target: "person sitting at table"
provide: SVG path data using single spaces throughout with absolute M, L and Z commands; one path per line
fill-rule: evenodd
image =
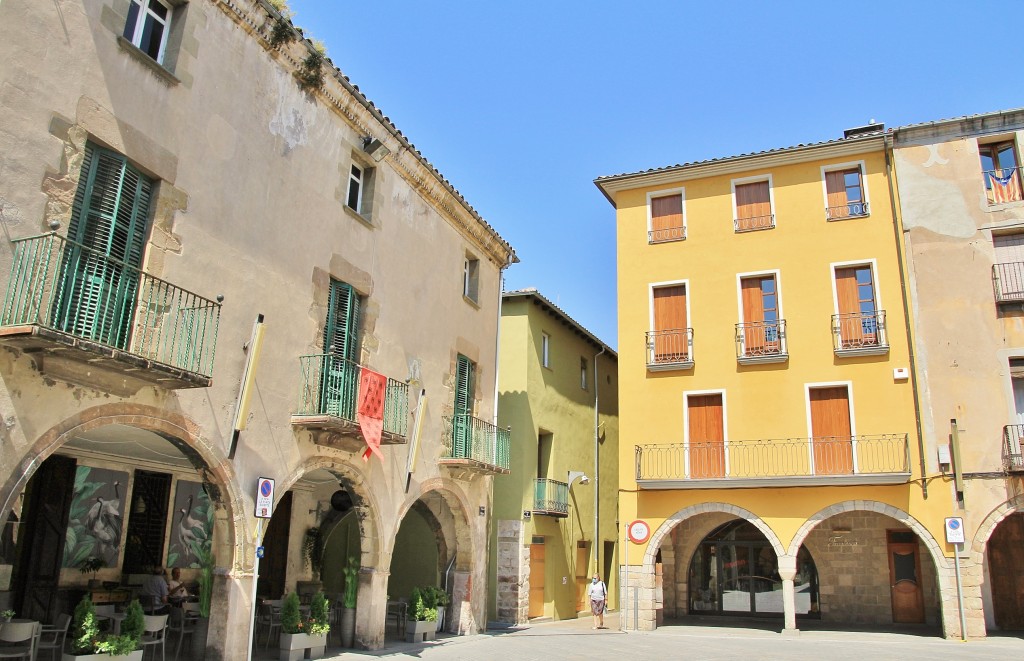
M 155 567 L 152 572 L 152 576 L 148 577 L 143 586 L 140 593 L 144 598 L 143 602 L 145 608 L 155 614 L 160 614 L 165 612 L 168 602 L 168 587 L 165 577 L 165 570 L 161 567 Z
M 171 601 L 184 601 L 188 599 L 190 595 L 184 583 L 181 579 L 181 572 L 180 568 L 176 567 L 171 570 L 171 580 L 168 584 L 168 596 Z

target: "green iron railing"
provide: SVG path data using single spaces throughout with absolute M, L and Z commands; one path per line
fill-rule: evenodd
M 568 514 L 568 500 L 569 488 L 567 483 L 545 478 L 535 479 L 534 502 L 533 511 L 551 513 Z
M 36 325 L 88 340 L 150 360 L 211 378 L 221 309 L 221 303 L 207 299 L 148 274 L 136 267 L 53 233 L 12 241 L 14 254 L 9 281 L 0 318 L 0 326 Z
M 469 415 L 460 414 L 444 417 L 445 429 L 443 440 L 443 456 L 458 459 L 470 459 L 505 470 L 509 470 L 510 462 L 510 430 L 500 428 L 492 424 Z
M 303 380 L 297 415 L 328 415 L 355 422 L 361 366 L 353 361 L 347 360 L 333 354 L 300 355 L 300 361 Z M 409 412 L 408 393 L 408 384 L 388 377 L 385 393 L 383 431 L 407 437 Z

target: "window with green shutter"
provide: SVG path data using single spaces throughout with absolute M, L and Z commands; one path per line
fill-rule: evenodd
M 453 441 L 453 456 L 467 458 L 472 456 L 472 410 L 475 386 L 475 364 L 464 355 L 458 354 L 457 359 L 454 408 Z
M 332 280 L 329 296 L 328 309 L 324 331 L 324 359 L 321 412 L 351 420 L 355 418 L 356 395 L 359 376 L 359 353 L 358 334 L 360 322 L 360 305 L 359 296 L 351 286 L 343 282 Z
M 127 348 L 148 227 L 150 205 L 153 191 L 153 182 L 134 167 L 121 155 L 87 143 L 68 231 L 69 245 L 62 260 L 62 288 L 54 317 L 58 329 L 120 348 Z

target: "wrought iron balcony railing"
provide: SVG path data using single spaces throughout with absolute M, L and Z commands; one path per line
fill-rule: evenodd
M 221 304 L 188 291 L 96 250 L 53 233 L 13 241 L 13 261 L 0 320 L 0 326 L 9 330 L 13 327 L 33 326 L 129 354 L 145 360 L 210 379 L 212 375 Z
M 636 481 L 648 488 L 692 488 L 713 486 L 747 487 L 769 485 L 885 484 L 905 482 L 910 476 L 910 461 L 907 434 L 881 434 L 843 438 L 833 437 L 746 440 L 730 440 L 723 443 L 687 443 L 642 445 L 635 448 Z
M 468 415 L 462 414 L 444 417 L 445 430 L 442 442 L 442 461 L 455 460 L 469 462 L 481 468 L 483 472 L 508 473 L 510 464 L 510 430 L 500 428 L 490 423 Z
M 1024 472 L 1024 455 L 1022 455 L 1022 438 L 1024 438 L 1024 425 L 1020 424 L 1013 424 L 1004 427 L 1002 457 L 1004 469 L 1009 472 Z
M 563 517 L 568 516 L 568 497 L 569 489 L 567 483 L 545 478 L 535 479 L 533 512 L 537 514 L 543 514 Z
M 997 303 L 1024 303 L 1024 262 L 1014 262 L 1010 263 L 1001 263 L 993 265 L 992 274 L 995 299 Z
M 296 416 L 332 417 L 357 424 L 356 411 L 359 394 L 361 366 L 353 361 L 347 360 L 333 354 L 300 355 L 302 383 L 298 408 Z M 409 412 L 408 384 L 388 377 L 385 389 L 383 431 L 403 438 L 407 436 Z
M 868 202 L 862 201 L 855 201 L 841 205 L 826 207 L 826 220 L 830 221 L 870 215 Z
M 775 227 L 775 218 L 774 214 L 760 216 L 737 218 L 734 219 L 734 229 L 736 233 L 744 232 L 771 229 Z
M 887 353 L 889 349 L 888 345 L 884 310 L 877 310 L 871 313 L 848 313 L 832 315 L 832 329 L 834 350 L 837 355 L 866 355 Z
M 686 227 L 681 225 L 676 227 L 663 228 L 649 231 L 649 244 L 677 241 L 681 241 L 686 239 Z
M 675 369 L 685 369 L 693 366 L 693 328 L 652 331 L 646 332 L 647 358 L 647 368 L 652 371 Z
M 987 198 L 989 204 L 996 204 L 1019 201 L 1023 200 L 1020 178 L 1020 168 L 1015 167 L 983 171 Z
M 784 319 L 770 321 L 759 321 L 737 323 L 735 339 L 737 354 L 737 360 L 742 364 L 769 362 L 781 362 L 788 359 L 788 348 L 786 332 L 786 323 Z

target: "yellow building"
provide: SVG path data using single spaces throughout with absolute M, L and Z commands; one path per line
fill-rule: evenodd
M 948 631 L 956 625 L 955 610 L 940 607 L 953 575 L 943 531 L 948 498 L 926 498 L 901 262 L 882 125 L 847 130 L 843 139 L 599 178 L 595 182 L 616 209 L 621 380 L 620 522 L 646 521 L 651 537 L 621 552 L 629 568 L 622 603 L 625 625 L 651 629 L 665 616 L 753 614 L 778 617 L 790 631 L 804 619 L 873 625 L 919 623 Z

